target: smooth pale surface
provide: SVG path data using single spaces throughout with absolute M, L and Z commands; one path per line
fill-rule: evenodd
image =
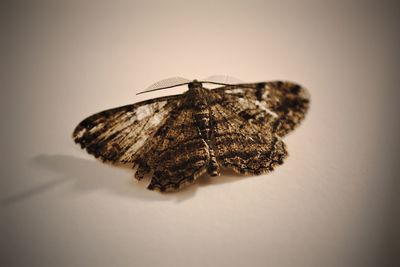
M 399 177 L 395 165 L 398 155 L 398 110 L 395 105 L 399 100 L 397 77 L 398 71 L 397 6 L 378 3 L 374 5 L 359 1 L 228 1 L 149 1 L 137 2 L 37 1 L 33 3 L 4 8 L 5 39 L 2 45 L 4 77 L 1 94 L 1 140 L 0 265 L 7 266 L 380 266 L 392 225 L 390 198 L 391 177 Z M 201 79 L 214 74 L 227 74 L 248 82 L 284 79 L 295 81 L 308 88 L 312 97 L 311 109 L 303 124 L 285 139 L 290 155 L 284 164 L 269 175 L 243 178 L 229 173 L 215 178 L 204 177 L 194 185 L 176 194 L 162 194 L 146 190 L 147 181 L 135 183 L 132 170 L 113 167 L 97 161 L 73 143 L 70 134 L 79 121 L 95 112 L 153 97 L 181 92 L 174 89 L 134 96 L 156 81 L 173 76 Z

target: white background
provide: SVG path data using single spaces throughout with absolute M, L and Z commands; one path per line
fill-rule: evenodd
M 6 40 L 2 47 L 6 64 L 1 100 L 1 140 L 0 265 L 7 266 L 379 266 L 384 252 L 390 211 L 390 178 L 397 176 L 394 162 L 398 156 L 398 121 L 395 104 L 400 99 L 396 89 L 398 47 L 395 6 L 384 3 L 371 4 L 367 1 L 216 1 L 78 2 L 70 1 L 36 2 L 5 8 Z M 102 110 L 176 92 L 172 89 L 138 96 L 134 95 L 158 80 L 174 76 L 203 78 L 214 74 L 227 74 L 249 82 L 283 79 L 298 82 L 309 89 L 312 99 L 310 111 L 302 125 L 285 139 L 290 155 L 284 164 L 268 175 L 249 177 L 226 175 L 215 178 L 205 177 L 183 191 L 172 194 L 162 194 L 146 190 L 147 181 L 133 182 L 133 170 L 112 167 L 97 161 L 73 143 L 71 136 L 74 127 L 85 117 Z

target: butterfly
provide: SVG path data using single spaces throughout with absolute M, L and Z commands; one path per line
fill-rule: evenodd
M 78 124 L 73 133 L 73 140 L 89 153 L 103 161 L 119 164 L 127 164 L 136 169 L 135 178 L 140 180 L 149 172 L 152 177 L 147 189 L 162 191 L 178 190 L 191 183 L 206 172 L 209 176 L 219 176 L 222 168 L 233 169 L 237 173 L 259 175 L 273 170 L 276 166 L 281 165 L 287 154 L 286 146 L 281 138 L 297 127 L 304 118 L 309 106 L 310 96 L 306 89 L 296 83 L 285 81 L 277 81 L 250 83 L 215 82 L 211 80 L 202 81 L 175 78 L 161 81 L 151 86 L 145 93 L 180 86 L 186 86 L 188 90 L 181 94 L 160 97 L 103 111 L 88 117 Z M 207 84 L 218 87 L 213 89 L 205 88 Z

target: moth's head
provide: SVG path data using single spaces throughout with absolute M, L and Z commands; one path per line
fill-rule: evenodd
M 196 80 L 194 80 L 188 84 L 189 91 L 190 90 L 202 88 L 202 83 L 195 79 Z

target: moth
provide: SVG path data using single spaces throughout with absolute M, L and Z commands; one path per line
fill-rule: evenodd
M 206 172 L 209 176 L 218 176 L 223 168 L 233 169 L 237 173 L 258 175 L 272 171 L 277 166 L 282 164 L 287 154 L 286 146 L 281 138 L 296 128 L 304 118 L 309 106 L 310 96 L 306 89 L 295 83 L 287 81 L 277 81 L 250 83 L 225 83 L 208 80 L 203 81 L 180 79 L 166 79 L 151 86 L 147 92 L 165 89 L 177 86 L 186 86 L 188 90 L 181 94 L 160 97 L 99 112 L 83 120 L 74 130 L 72 139 L 90 154 L 103 161 L 118 164 L 127 164 L 136 169 L 135 178 L 141 180 L 145 174 L 151 173 L 151 180 L 147 189 L 163 191 L 177 190 L 191 183 Z M 213 89 L 205 88 L 210 84 L 218 87 Z

